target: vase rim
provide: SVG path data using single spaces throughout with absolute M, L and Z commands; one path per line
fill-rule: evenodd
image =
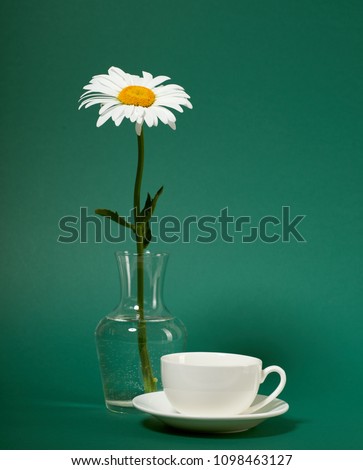
M 169 255 L 169 253 L 165 252 L 155 252 L 145 251 L 142 256 L 151 257 L 149 258 L 159 257 L 161 258 L 170 256 Z M 129 250 L 125 250 L 123 251 L 117 251 L 116 250 L 115 255 L 119 257 L 135 257 L 139 256 L 139 254 L 135 252 L 127 251 Z

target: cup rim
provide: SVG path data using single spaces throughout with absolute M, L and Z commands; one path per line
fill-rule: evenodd
M 229 353 L 209 351 L 195 351 L 191 352 L 185 352 L 168 354 L 161 357 L 161 361 L 166 364 L 172 364 L 177 366 L 192 367 L 218 368 L 235 367 L 244 367 L 254 365 L 262 365 L 262 360 L 253 356 L 244 355 L 235 353 Z M 236 362 L 228 364 L 212 364 L 184 363 L 175 361 L 175 357 L 188 356 L 196 356 L 199 355 L 222 356 L 226 357 L 244 359 L 244 360 L 248 359 L 251 363 L 244 363 L 244 364 Z

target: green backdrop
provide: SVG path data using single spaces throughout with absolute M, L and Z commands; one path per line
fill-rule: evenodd
M 1 416 L 0 445 L 5 449 L 83 448 L 88 449 L 279 449 L 362 449 L 362 303 L 362 104 L 363 4 L 357 0 L 225 0 L 179 1 L 71 0 L 2 0 L 0 35 L 4 49 L 1 78 L 2 100 L 1 188 L 2 192 L 1 268 Z M 96 323 L 117 304 L 119 289 L 114 250 L 132 248 L 131 241 L 118 245 L 97 242 L 58 244 L 60 217 L 79 214 L 80 207 L 106 207 L 124 212 L 130 208 L 136 160 L 136 136 L 129 121 L 116 128 L 111 122 L 96 130 L 96 109 L 77 111 L 77 100 L 92 75 L 105 73 L 112 64 L 138 75 L 143 69 L 157 75 L 168 75 L 190 94 L 194 109 L 178 115 L 176 133 L 163 125 L 145 131 L 146 159 L 144 189 L 154 192 L 164 183 L 165 191 L 158 203 L 158 215 L 216 215 L 226 206 L 232 216 L 249 215 L 255 224 L 265 215 L 280 216 L 282 206 L 291 206 L 291 215 L 307 215 L 298 227 L 307 242 L 245 243 L 225 243 L 220 237 L 213 243 L 156 243 L 152 249 L 170 252 L 165 295 L 170 310 L 183 320 L 189 331 L 188 349 L 234 352 L 258 356 L 268 365 L 279 364 L 287 370 L 288 384 L 281 397 L 291 405 L 287 415 L 267 422 L 245 434 L 229 436 L 194 435 L 170 430 L 145 415 L 118 416 L 105 411 L 93 336 Z

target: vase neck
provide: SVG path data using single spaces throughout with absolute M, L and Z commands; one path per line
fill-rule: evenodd
M 129 252 L 116 252 L 116 257 L 118 265 L 120 277 L 120 286 L 121 292 L 120 303 L 114 312 L 118 315 L 124 315 L 137 317 L 140 310 L 138 303 L 138 271 L 141 262 L 143 274 L 143 294 L 144 303 L 143 307 L 145 319 L 151 317 L 166 316 L 170 316 L 170 314 L 165 306 L 163 296 L 164 279 L 168 258 L 168 253 L 154 253 L 146 252 L 141 256 L 137 254 Z

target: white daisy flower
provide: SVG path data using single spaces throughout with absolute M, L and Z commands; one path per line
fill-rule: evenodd
M 173 84 L 160 85 L 171 78 L 164 76 L 153 77 L 149 72 L 143 72 L 143 76 L 131 75 L 116 67 L 112 67 L 108 70 L 108 74 L 96 75 L 91 80 L 84 88 L 86 92 L 81 95 L 79 109 L 83 107 L 87 108 L 96 104 L 100 104 L 99 117 L 96 124 L 99 128 L 111 117 L 117 127 L 126 118 L 135 123 L 137 136 L 141 134 L 142 126 L 144 122 L 150 127 L 158 125 L 158 120 L 176 130 L 176 117 L 167 107 L 183 113 L 182 105 L 192 109 L 192 105 L 189 100 L 190 97 L 181 86 Z

